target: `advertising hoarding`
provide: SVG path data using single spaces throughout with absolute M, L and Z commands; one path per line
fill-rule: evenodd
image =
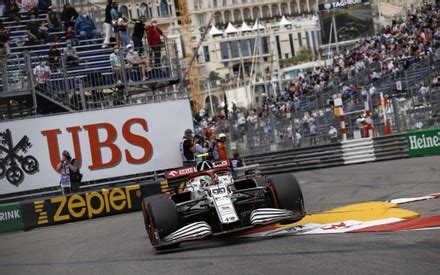
M 178 100 L 164 102 L 130 106 L 110 109 L 19 120 L 0 123 L 0 194 L 6 194 L 55 186 L 59 185 L 60 175 L 55 170 L 61 159 L 61 152 L 65 150 L 69 151 L 72 157 L 81 163 L 81 172 L 84 176 L 83 181 L 95 180 L 165 169 L 181 166 L 181 159 L 179 149 L 179 144 L 185 129 L 192 128 L 192 118 L 189 100 Z
M 319 5 L 320 20 L 321 26 L 321 39 L 323 44 L 335 43 L 335 39 L 334 30 L 332 25 L 333 17 L 335 18 L 337 34 L 338 36 L 338 42 L 349 41 L 374 34 L 374 28 L 371 4 L 369 0 L 339 0 Z

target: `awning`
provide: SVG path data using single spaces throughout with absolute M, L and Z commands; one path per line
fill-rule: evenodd
M 236 29 L 231 23 L 229 23 L 225 31 L 226 34 L 231 34 L 238 33 L 237 27 Z
M 258 22 L 260 21 L 257 20 L 252 28 L 252 30 L 259 30 L 257 29 L 263 30 L 266 28 Z
M 211 36 L 223 35 L 223 32 L 218 29 L 215 25 L 213 25 L 210 30 L 209 33 L 210 37 Z
M 245 23 L 247 22 L 243 22 L 241 28 L 240 26 L 240 31 L 243 32 L 249 32 L 253 30 Z
M 281 26 L 292 25 L 292 23 L 286 19 L 284 15 L 283 15 L 281 20 L 279 24 Z

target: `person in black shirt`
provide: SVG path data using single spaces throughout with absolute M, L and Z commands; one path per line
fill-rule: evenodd
M 61 18 L 61 20 L 64 24 L 65 29 L 67 29 L 69 25 L 70 26 L 74 27 L 76 20 L 79 15 L 79 13 L 68 3 L 66 3 L 63 8 L 60 18 Z
M 8 31 L 5 29 L 3 25 L 0 25 L 0 56 L 7 55 L 10 53 L 10 49 L 9 45 L 10 41 L 10 37 Z
M 145 33 L 145 24 L 146 20 L 145 16 L 141 16 L 140 19 L 135 21 L 135 23 L 133 31 L 132 38 L 135 50 L 138 51 L 139 54 L 142 54 L 144 50 L 142 41 L 144 37 Z
M 52 71 L 58 70 L 60 67 L 60 63 L 61 53 L 59 49 L 58 48 L 56 43 L 53 43 L 50 47 L 48 54 L 49 64 L 50 67 Z
M 27 25 L 28 45 L 31 45 L 42 44 L 46 42 L 48 37 L 47 33 L 43 28 L 40 22 L 38 21 L 30 21 Z
M 111 15 L 112 5 L 113 0 L 108 0 L 107 3 L 107 5 L 105 9 L 105 20 L 103 24 L 104 40 L 102 47 L 102 48 L 106 48 L 110 46 L 110 41 L 112 34 L 112 19 Z
M 195 165 L 195 158 L 194 154 L 196 150 L 196 145 L 198 141 L 198 140 L 194 139 L 193 141 L 193 133 L 191 129 L 186 129 L 184 134 L 185 134 L 180 144 L 180 150 L 183 163 L 183 167 L 190 167 Z

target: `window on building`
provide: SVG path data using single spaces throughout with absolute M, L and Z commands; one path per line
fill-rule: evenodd
M 278 58 L 281 59 L 282 59 L 282 54 L 281 50 L 280 39 L 278 35 L 276 37 L 276 43 L 278 54 Z
M 205 62 L 210 62 L 210 61 L 209 47 L 208 46 L 204 46 L 203 49 Z
M 317 47 L 316 42 L 315 31 L 311 31 L 312 42 L 313 48 L 313 52 L 316 53 L 317 53 Z
M 268 54 L 269 52 L 269 41 L 268 37 L 262 37 L 262 53 L 264 54 Z
M 241 40 L 240 43 L 241 50 L 242 54 L 242 56 L 250 56 L 249 48 L 249 44 L 247 39 L 245 40 Z
M 217 0 L 213 0 L 213 7 L 216 8 L 217 6 Z
M 159 13 L 160 17 L 168 17 L 170 16 L 169 9 L 168 5 L 167 0 L 161 0 L 159 6 Z
M 294 43 L 293 39 L 293 35 L 291 34 L 289 34 L 289 39 L 291 54 L 292 57 L 295 56 Z
M 204 26 L 205 24 L 205 15 L 203 14 L 199 14 L 198 16 L 197 14 L 197 19 L 199 26 Z
M 310 48 L 310 43 L 309 32 L 307 31 L 305 32 L 306 38 L 306 44 L 307 48 L 309 48 L 310 50 L 311 46 Z
M 256 44 L 256 39 L 254 38 L 250 39 L 249 40 L 251 55 L 254 55 L 254 53 L 256 45 L 255 42 Z
M 228 59 L 230 58 L 229 51 L 229 46 L 228 48 L 229 42 L 221 42 L 220 45 L 221 52 L 222 58 L 223 60 Z
M 321 36 L 321 32 L 319 31 L 316 32 L 318 45 L 318 46 L 322 44 Z
M 144 17 L 149 18 L 151 17 L 150 14 L 148 5 L 144 3 L 143 2 L 140 6 L 139 10 L 140 16 L 146 16 Z
M 121 5 L 119 9 L 120 13 L 127 18 L 129 18 L 129 12 L 127 6 L 123 5 Z
M 239 45 L 239 41 L 232 41 L 230 42 L 231 50 L 231 56 L 232 58 L 236 58 L 240 57 Z
M 300 47 L 303 47 L 302 38 L 302 36 L 300 32 L 297 33 L 298 38 L 298 42 Z

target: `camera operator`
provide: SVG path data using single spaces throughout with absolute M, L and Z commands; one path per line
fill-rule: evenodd
M 196 144 L 200 141 L 196 138 L 193 138 L 193 133 L 191 129 L 186 129 L 184 133 L 184 137 L 180 143 L 180 151 L 183 163 L 183 167 L 190 167 L 195 165 L 195 160 Z
M 80 191 L 79 188 L 82 177 L 79 170 L 80 168 L 78 161 L 71 157 L 69 151 L 63 151 L 61 161 L 58 165 L 57 170 L 61 175 L 60 183 L 63 193 L 63 194 L 67 194 Z

